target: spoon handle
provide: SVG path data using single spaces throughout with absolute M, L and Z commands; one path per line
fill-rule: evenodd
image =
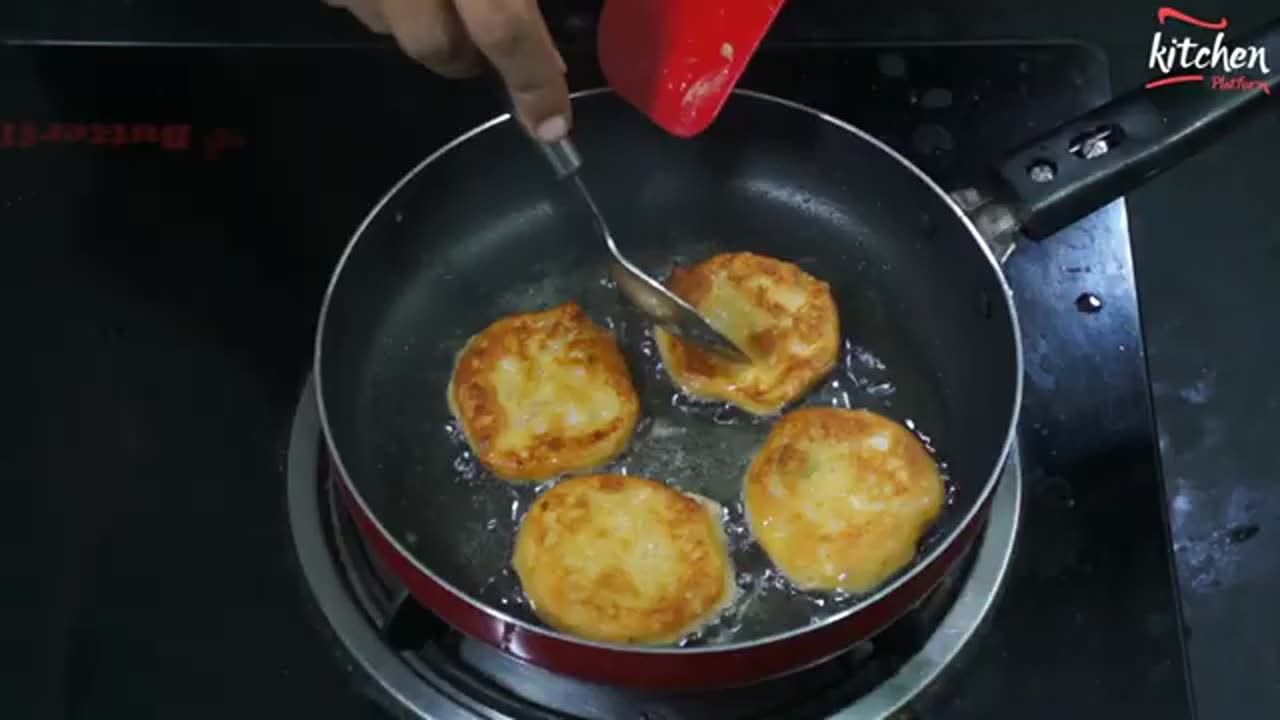
M 494 68 L 490 67 L 484 74 L 484 81 L 490 88 L 510 115 L 513 121 L 521 131 L 539 150 L 547 160 L 555 173 L 558 180 L 562 180 L 577 173 L 582 165 L 582 159 L 575 146 L 568 137 L 552 143 L 544 143 L 533 136 L 516 117 L 516 112 L 509 93 L 502 79 Z
M 552 143 L 544 143 L 534 140 L 556 174 L 557 178 L 561 180 L 577 173 L 582 165 L 582 159 L 571 139 L 566 138 Z

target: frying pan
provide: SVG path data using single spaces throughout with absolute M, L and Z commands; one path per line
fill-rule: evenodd
M 925 596 L 976 537 L 1014 436 L 1022 385 L 1021 343 L 1014 305 L 1000 265 L 1016 238 L 1044 238 L 1218 139 L 1250 112 L 1270 104 L 1280 76 L 1270 75 L 1265 90 L 1223 92 L 1193 83 L 1137 90 L 1061 126 L 999 159 L 983 183 L 950 194 L 891 148 L 853 126 L 785 99 L 737 89 L 712 128 L 688 141 L 667 135 L 607 90 L 575 94 L 576 142 L 587 162 L 583 172 L 622 245 L 637 264 L 662 278 L 673 266 L 729 250 L 747 250 L 790 260 L 832 285 L 846 346 L 839 368 L 803 403 L 866 407 L 900 420 L 927 438 L 946 467 L 949 501 L 909 567 L 866 596 L 809 595 L 790 589 L 744 531 L 739 498 L 743 471 L 770 425 L 721 406 L 690 401 L 677 392 L 658 365 L 647 328 L 607 284 L 607 256 L 581 203 L 554 176 L 512 121 L 502 115 L 459 137 L 423 161 L 388 193 L 357 230 L 335 271 L 320 314 L 315 361 L 319 406 L 333 476 L 369 546 L 418 601 L 461 630 L 530 663 L 592 681 L 657 689 L 702 689 L 750 683 L 817 663 L 878 632 Z M 649 648 L 590 642 L 548 629 L 526 606 L 508 562 L 519 517 L 546 485 L 513 485 L 491 477 L 470 456 L 443 399 L 455 355 L 469 336 L 503 314 L 549 307 L 572 299 L 617 336 L 637 384 L 644 421 L 615 470 L 648 476 L 721 501 L 742 591 L 741 600 L 706 631 L 674 647 Z M 1260 45 L 1280 64 L 1280 21 L 1243 42 Z

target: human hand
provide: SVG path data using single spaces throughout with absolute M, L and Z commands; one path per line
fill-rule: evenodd
M 566 67 L 550 36 L 536 0 L 323 0 L 331 6 L 345 8 L 374 32 L 392 35 L 405 53 L 444 77 L 464 77 L 483 70 L 486 58 L 503 78 L 519 119 L 534 136 L 546 143 L 564 138 L 571 125 L 570 104 L 565 76 Z

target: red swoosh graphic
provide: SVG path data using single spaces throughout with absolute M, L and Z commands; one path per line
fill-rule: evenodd
M 1148 89 L 1172 84 L 1203 81 L 1204 75 L 1181 75 L 1163 78 L 1149 82 L 1144 87 Z
M 1228 21 L 1225 17 L 1216 22 L 1211 22 L 1199 19 L 1170 7 L 1160 7 L 1157 12 L 1158 21 L 1161 25 L 1165 24 L 1166 19 L 1173 19 L 1202 28 L 1212 30 L 1225 30 L 1228 26 Z

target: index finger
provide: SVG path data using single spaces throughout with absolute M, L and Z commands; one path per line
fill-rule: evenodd
M 545 142 L 553 142 L 566 136 L 571 123 L 570 104 L 563 62 L 554 44 L 535 0 L 455 0 L 457 10 L 471 38 L 503 78 L 520 119 L 537 138 Z

